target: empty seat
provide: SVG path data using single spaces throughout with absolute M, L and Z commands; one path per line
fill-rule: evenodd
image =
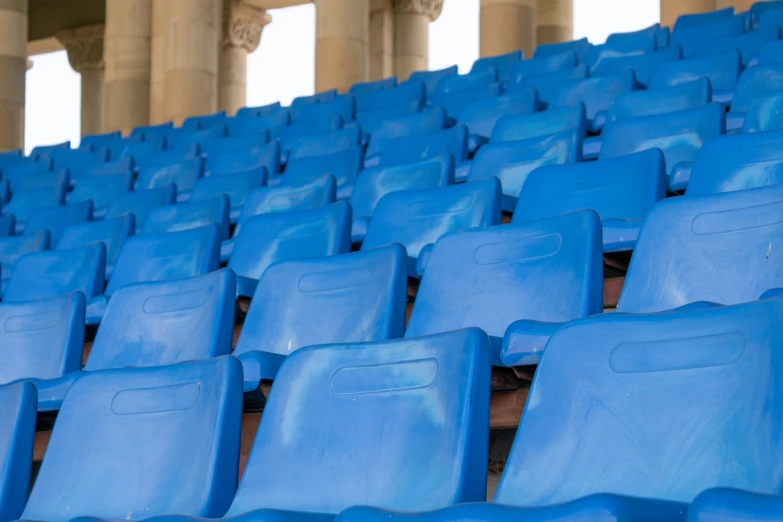
M 742 69 L 740 52 L 735 49 L 711 55 L 684 60 L 667 62 L 655 69 L 648 84 L 648 88 L 657 88 L 670 87 L 680 84 L 694 81 L 699 78 L 705 77 L 709 79 L 711 84 L 713 100 L 726 103 L 731 103 L 740 73 Z
M 512 86 L 516 84 L 522 83 L 523 79 L 527 77 L 572 69 L 577 65 L 577 57 L 575 51 L 565 51 L 565 52 L 541 58 L 536 58 L 525 60 L 520 60 L 514 64 L 509 81 Z
M 425 86 L 423 82 L 411 78 L 410 80 L 398 86 L 386 89 L 369 91 L 355 94 L 358 113 L 369 111 L 387 110 L 413 104 L 420 107 L 424 104 L 425 98 Z
M 106 212 L 105 219 L 117 218 L 129 214 L 133 214 L 135 218 L 135 224 L 136 230 L 141 230 L 146 222 L 147 217 L 151 211 L 160 206 L 172 204 L 176 201 L 176 186 L 172 184 L 147 190 L 139 190 L 127 193 L 116 200 L 109 206 Z
M 185 118 L 182 124 L 182 129 L 193 130 L 201 130 L 224 124 L 227 117 L 225 111 L 220 111 L 212 114 L 196 116 Z
M 740 16 L 734 16 L 732 17 L 725 17 L 710 23 L 689 27 L 676 27 L 672 34 L 671 44 L 679 46 L 683 49 L 684 55 L 688 54 L 687 50 L 692 47 L 698 45 L 704 41 L 716 41 L 725 38 L 743 34 L 745 29 L 745 20 Z
M 454 64 L 453 66 L 437 70 L 419 71 L 412 72 L 408 80 L 415 81 L 423 81 L 427 98 L 431 97 L 437 89 L 437 85 L 443 77 L 457 75 L 458 73 L 458 67 Z
M 536 111 L 538 104 L 536 89 L 529 88 L 517 90 L 512 94 L 487 98 L 473 101 L 464 105 L 459 114 L 457 121 L 466 126 L 469 132 L 469 141 L 468 145 L 469 153 L 474 151 L 480 146 L 487 143 L 497 121 L 502 117 L 519 114 L 528 114 Z
M 338 93 L 337 89 L 331 89 L 310 95 L 304 96 L 299 96 L 293 99 L 291 105 L 297 105 L 303 103 L 324 103 L 333 101 L 336 96 L 338 96 Z
M 693 81 L 666 88 L 628 92 L 617 95 L 612 102 L 607 113 L 607 122 L 631 117 L 655 115 L 689 109 L 705 105 L 711 101 L 711 88 L 708 78 L 700 78 Z
M 467 179 L 471 182 L 496 176 L 501 182 L 503 193 L 502 209 L 511 213 L 516 205 L 518 196 L 530 172 L 544 165 L 571 163 L 580 161 L 582 156 L 582 137 L 577 130 L 569 130 L 543 137 L 507 142 L 491 143 L 479 149 L 474 158 Z
M 443 130 L 426 134 L 402 136 L 385 142 L 376 163 L 380 166 L 396 165 L 421 161 L 432 158 L 443 153 L 450 153 L 454 159 L 456 164 L 467 160 L 467 153 L 468 137 L 467 128 L 463 125 L 456 126 Z M 371 166 L 366 161 L 365 167 Z
M 271 137 L 278 137 L 282 131 L 290 122 L 290 112 L 287 107 L 281 109 L 262 116 L 256 117 L 257 123 L 262 125 L 269 132 Z
M 208 177 L 214 174 L 227 174 L 265 168 L 270 177 L 280 172 L 280 145 L 276 140 L 263 146 L 238 151 L 212 152 L 207 155 L 204 164 L 204 175 Z
M 173 129 L 173 122 L 167 122 L 161 124 L 135 127 L 131 132 L 129 136 L 131 140 L 140 141 L 154 141 L 170 133 Z
M 190 196 L 190 192 L 196 182 L 203 175 L 204 162 L 200 157 L 164 166 L 156 166 L 142 167 L 138 169 L 137 190 L 146 190 L 166 186 L 172 184 L 176 186 L 177 190 L 176 194 L 178 200 L 182 201 L 187 200 Z
M 182 162 L 195 160 L 197 153 L 196 148 L 191 148 L 186 150 L 167 150 L 153 154 L 148 155 L 136 160 L 134 166 L 137 171 L 142 169 L 168 167 L 173 164 L 177 164 Z
M 48 153 L 48 157 L 53 163 L 55 168 L 60 169 L 64 168 L 73 169 L 78 169 L 81 167 L 106 162 L 108 159 L 108 149 L 101 149 L 91 152 L 79 149 L 54 149 Z
M 386 121 L 401 118 L 419 113 L 421 109 L 419 102 L 412 102 L 395 108 L 374 110 L 358 113 L 355 122 L 352 124 L 358 125 L 362 133 L 362 141 L 365 145 L 369 140 L 370 136 L 383 126 Z
M 778 522 L 783 519 L 783 496 L 779 496 L 779 490 L 772 494 L 720 487 L 706 490 L 697 496 L 688 508 L 689 519 L 704 522 L 738 522 L 752 520 L 772 522 Z
M 0 216 L 0 237 L 7 237 L 13 235 L 15 227 L 15 218 L 12 213 L 7 215 Z
M 182 151 L 191 150 L 194 146 L 198 148 L 203 143 L 208 143 L 222 138 L 226 135 L 227 129 L 226 124 L 221 124 L 210 127 L 203 130 L 190 130 L 185 128 L 175 129 L 166 135 L 166 144 L 167 150 L 177 150 Z
M 442 130 L 446 125 L 446 112 L 438 107 L 433 109 L 414 114 L 385 120 L 382 124 L 373 130 L 366 151 L 366 156 L 369 158 L 383 152 L 389 141 L 401 137 L 428 134 Z M 374 166 L 373 162 L 368 161 L 367 166 Z
M 130 213 L 119 217 L 70 225 L 64 229 L 56 246 L 57 249 L 69 249 L 81 247 L 97 243 L 103 243 L 106 248 L 106 279 L 110 276 L 121 247 L 125 240 L 135 233 L 135 216 Z
M 337 184 L 337 199 L 344 199 L 349 197 L 353 188 L 353 184 L 362 166 L 363 160 L 363 154 L 360 146 L 355 148 L 327 155 L 306 157 L 293 160 L 286 166 L 286 170 L 281 179 L 282 184 L 289 184 L 300 185 L 321 177 L 327 174 L 332 176 Z
M 595 45 L 587 52 L 586 62 L 591 68 L 600 64 L 605 60 L 621 57 L 634 56 L 640 56 L 649 53 L 655 52 L 657 48 L 657 39 L 655 34 L 651 32 L 636 32 L 628 34 L 616 33 L 609 36 L 604 44 Z
M 133 157 L 126 157 L 120 160 L 83 166 L 78 168 L 72 168 L 68 169 L 70 177 L 71 184 L 77 183 L 81 180 L 96 177 L 124 174 L 133 174 Z
M 653 34 L 656 38 L 656 48 L 664 48 L 669 46 L 670 27 L 662 27 L 659 22 L 645 28 L 635 31 L 610 34 L 607 38 L 606 42 L 610 44 L 619 43 L 629 43 L 647 34 Z
M 463 107 L 469 102 L 480 99 L 490 97 L 499 96 L 502 91 L 502 85 L 498 82 L 486 85 L 482 85 L 471 89 L 461 90 L 445 93 L 437 92 L 433 95 L 432 102 L 432 107 L 440 107 L 444 109 L 446 113 L 448 123 L 451 124 L 457 119 Z M 453 77 L 446 77 L 442 81 L 450 80 Z
M 499 55 L 480 58 L 475 61 L 471 69 L 470 74 L 474 74 L 482 72 L 492 68 L 496 68 L 498 81 L 508 81 L 511 77 L 515 66 L 523 59 L 522 50 L 517 50 L 511 52 Z
M 258 215 L 248 219 L 243 223 L 241 231 L 237 236 L 233 250 L 227 266 L 237 273 L 237 296 L 249 297 L 253 295 L 259 278 L 272 263 L 283 260 L 327 256 L 350 252 L 351 211 L 348 202 L 338 202 L 322 208 L 292 212 L 275 213 Z
M 709 54 L 726 50 L 737 49 L 740 53 L 744 65 L 749 66 L 754 59 L 758 59 L 758 55 L 765 44 L 780 39 L 780 27 L 776 25 L 772 25 L 754 30 L 744 34 L 723 38 L 696 41 L 691 43 L 683 48 L 683 52 L 685 59 L 693 56 Z
M 752 21 L 754 27 L 758 25 L 762 20 L 767 11 L 774 10 L 775 11 L 781 7 L 781 3 L 778 1 L 757 1 L 752 4 L 750 9 Z
M 148 216 L 143 230 L 144 234 L 162 234 L 168 232 L 175 232 L 202 227 L 212 224 L 218 225 L 220 232 L 220 240 L 228 239 L 229 231 L 229 210 L 230 204 L 227 194 L 216 194 L 211 198 L 202 200 L 163 206 L 154 209 Z
M 57 245 L 65 229 L 74 224 L 84 223 L 92 220 L 93 214 L 93 206 L 92 201 L 88 200 L 79 203 L 38 209 L 31 213 L 24 233 L 29 234 L 44 229 L 48 230 L 50 235 L 50 241 L 52 245 Z
M 604 253 L 633 249 L 637 236 L 646 216 L 655 203 L 666 196 L 667 179 L 663 154 L 657 148 L 633 154 L 600 161 L 541 167 L 530 174 L 522 188 L 513 216 L 512 223 L 522 223 L 588 208 L 595 210 L 601 218 Z
M 625 70 L 633 70 L 637 81 L 643 86 L 647 86 L 650 82 L 653 72 L 661 65 L 665 63 L 678 61 L 681 57 L 681 51 L 679 47 L 674 46 L 661 49 L 655 52 L 639 55 L 625 56 L 605 59 L 590 69 L 590 75 L 595 77 L 609 74 L 613 74 Z
M 17 163 L 3 167 L 2 172 L 3 179 L 13 183 L 19 180 L 23 180 L 26 178 L 46 174 L 53 172 L 53 162 L 49 159 L 38 162 L 23 162 Z
M 240 363 L 231 356 L 208 361 L 190 362 L 162 367 L 127 369 L 88 373 L 71 386 L 48 442 L 47 449 L 22 517 L 28 520 L 53 521 L 85 516 L 135 520 L 151 516 L 167 514 L 213 517 L 223 515 L 233 498 L 238 470 L 242 399 Z M 184 475 L 188 480 L 178 483 Z
M 764 45 L 759 54 L 758 65 L 770 65 L 783 64 L 783 41 L 774 41 Z
M 256 118 L 265 116 L 281 111 L 281 106 L 280 102 L 275 102 L 263 106 L 243 107 L 238 110 L 236 114 L 236 119 L 243 118 Z
M 278 136 L 282 151 L 286 153 L 292 143 L 303 137 L 315 134 L 324 134 L 333 132 L 343 128 L 343 119 L 339 116 L 322 120 L 292 124 L 285 127 L 281 130 Z
M 386 248 L 327 257 L 285 261 L 276 263 L 263 273 L 259 281 L 234 353 L 243 363 L 245 370 L 245 391 L 256 391 L 261 380 L 274 379 L 280 364 L 294 351 L 307 346 L 338 343 L 379 341 L 403 337 L 407 281 L 404 249 L 397 244 Z
M 355 95 L 368 92 L 373 92 L 381 90 L 387 90 L 396 87 L 398 82 L 397 77 L 393 76 L 391 77 L 373 81 L 356 83 L 349 88 L 349 93 Z
M 750 133 L 783 129 L 783 90 L 779 91 L 772 91 L 758 95 L 754 97 L 746 112 L 743 124 L 743 133 Z
M 134 141 L 130 138 L 114 141 L 109 146 L 111 162 L 126 158 L 131 158 L 135 161 L 139 161 L 149 156 L 158 154 L 164 150 L 165 142 L 165 137 L 160 137 L 153 140 L 140 142 Z
M 707 25 L 734 17 L 734 6 L 700 13 L 685 14 L 678 16 L 673 27 L 674 31 Z
M 292 104 L 289 110 L 292 124 L 298 124 L 330 119 L 336 117 L 341 117 L 343 122 L 353 120 L 356 112 L 356 100 L 352 94 L 336 96 L 332 101 L 328 102 L 309 104 Z
M 69 141 L 59 143 L 50 145 L 41 146 L 37 146 L 32 149 L 29 155 L 31 157 L 36 161 L 42 161 L 50 159 L 50 155 L 52 151 L 56 150 L 65 149 L 70 150 L 71 146 L 70 141 Z
M 739 131 L 743 126 L 745 114 L 756 96 L 771 91 L 783 90 L 783 64 L 781 65 L 761 66 L 751 67 L 745 70 L 740 76 L 727 120 L 727 131 Z
M 220 195 L 225 195 L 229 198 L 231 223 L 235 223 L 250 192 L 266 184 L 266 171 L 263 167 L 255 170 L 222 175 L 216 175 L 200 179 L 196 182 L 192 191 L 190 201 L 197 202 L 214 198 Z
M 565 42 L 540 45 L 537 46 L 534 53 L 533 58 L 544 58 L 570 51 L 575 51 L 580 62 L 584 62 L 591 45 L 586 37 L 581 39 Z
M 2 408 L 4 420 L 4 428 L 1 433 L 0 446 L 4 456 L 3 468 L 0 478 L 0 520 L 7 522 L 20 518 L 24 508 L 30 483 L 36 420 L 35 404 L 36 398 L 36 389 L 31 383 L 20 383 L 0 388 L 0 408 Z
M 584 106 L 581 102 L 576 104 L 530 114 L 523 114 L 504 116 L 497 121 L 490 136 L 490 143 L 526 140 L 550 135 L 560 132 L 575 129 L 584 137 L 586 133 L 586 119 Z
M 133 177 L 132 173 L 125 173 L 123 174 L 97 176 L 81 179 L 68 196 L 69 203 L 77 203 L 85 201 L 92 201 L 94 205 L 95 215 L 100 218 L 105 214 L 107 207 L 123 195 L 133 189 Z
M 435 95 L 440 96 L 460 92 L 470 92 L 499 82 L 497 69 L 493 64 L 472 74 L 460 75 L 452 75 L 446 76 L 439 81 Z
M 549 73 L 525 76 L 515 84 L 509 86 L 508 93 L 524 88 L 535 88 L 538 94 L 539 101 L 542 109 L 547 107 L 555 95 L 559 92 L 561 84 L 573 80 L 587 79 L 589 70 L 584 63 L 572 68 Z
M 219 155 L 231 152 L 239 154 L 255 148 L 264 148 L 270 140 L 267 132 L 257 132 L 255 133 L 249 133 L 237 136 L 228 137 L 203 144 L 199 148 L 200 153 L 208 157 L 213 154 Z M 254 121 L 251 119 L 243 119 L 241 118 L 237 121 Z
M 300 158 L 333 154 L 355 148 L 361 146 L 361 132 L 358 127 L 354 126 L 335 131 L 330 133 L 314 134 L 304 136 L 290 143 L 283 151 L 288 161 Z
M 440 238 L 430 252 L 406 332 L 406 338 L 478 326 L 489 335 L 493 348 L 493 364 L 500 365 L 499 354 L 502 338 L 512 322 L 525 318 L 535 323 L 572 320 L 603 311 L 603 269 L 600 219 L 592 209 L 521 224 L 502 225 L 486 229 L 451 233 Z
M 16 219 L 16 231 L 19 232 L 23 231 L 27 220 L 32 213 L 36 209 L 60 205 L 64 203 L 65 195 L 67 188 L 64 183 L 59 183 L 54 186 L 41 188 L 22 190 L 17 191 L 13 194 L 9 203 L 3 206 L 2 210 L 4 215 L 13 214 Z
M 2 283 L 2 287 L 0 290 L 4 290 L 18 260 L 26 254 L 47 250 L 51 247 L 49 231 L 44 229 L 28 235 L 18 236 L 13 236 L 0 238 L 0 260 Z
M 636 85 L 633 71 L 627 70 L 615 74 L 581 80 L 573 80 L 561 83 L 554 93 L 548 105 L 549 108 L 556 108 L 575 104 L 580 102 L 584 104 L 589 128 L 597 132 L 602 129 L 606 118 L 606 112 L 616 96 L 634 90 Z
M 107 147 L 111 143 L 122 137 L 121 131 L 114 131 L 106 133 L 82 136 L 80 140 L 79 148 L 88 151 L 94 151 L 98 149 Z
M 226 119 L 225 123 L 227 127 L 228 138 L 224 138 L 210 143 L 205 143 L 201 145 L 202 152 L 209 149 L 217 146 L 222 142 L 230 140 L 236 145 L 241 142 L 238 140 L 231 140 L 231 138 L 238 138 L 250 136 L 265 143 L 269 141 L 270 137 L 269 124 L 262 118 L 238 117 Z
M 375 208 L 362 243 L 362 251 L 397 243 L 405 247 L 407 255 L 407 270 L 410 277 L 419 278 L 424 267 L 417 267 L 418 259 L 425 248 L 429 249 L 442 236 L 450 232 L 473 228 L 484 228 L 501 223 L 501 191 L 499 182 L 495 177 L 484 180 L 442 188 L 396 191 L 382 197 Z

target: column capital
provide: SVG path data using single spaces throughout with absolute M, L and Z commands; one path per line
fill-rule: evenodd
M 267 25 L 272 21 L 272 17 L 263 9 L 254 6 L 242 0 L 224 0 L 223 41 L 224 46 L 242 47 L 249 53 L 254 51 L 259 46 L 263 29 Z
M 395 12 L 408 12 L 427 16 L 430 21 L 435 21 L 440 15 L 442 11 L 444 0 L 392 0 L 393 8 Z
M 101 24 L 99 25 L 87 26 L 75 29 L 59 31 L 55 36 L 63 45 L 66 49 L 70 65 L 76 71 L 80 73 L 90 70 L 100 70 L 104 69 L 104 44 L 105 26 Z

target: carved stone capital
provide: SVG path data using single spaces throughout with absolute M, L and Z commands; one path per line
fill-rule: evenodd
M 81 73 L 87 70 L 98 70 L 104 68 L 104 39 L 105 29 L 104 25 L 94 25 L 68 30 L 59 31 L 55 36 L 62 44 L 66 49 L 70 65 L 76 71 Z
M 393 0 L 393 9 L 397 12 L 409 12 L 427 16 L 430 21 L 435 21 L 441 14 L 444 0 Z
M 265 10 L 248 4 L 240 0 L 224 0 L 223 33 L 223 45 L 228 46 L 243 47 L 249 53 L 254 51 L 259 46 L 263 28 L 271 22 L 272 18 Z

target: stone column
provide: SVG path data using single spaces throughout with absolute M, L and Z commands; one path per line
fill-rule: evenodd
M 715 6 L 709 10 L 716 9 L 723 9 L 729 7 L 735 7 L 735 13 L 741 13 L 749 10 L 756 0 L 715 0 Z
M 344 92 L 354 83 L 367 81 L 369 77 L 369 0 L 315 0 L 316 14 L 315 91 L 319 92 L 335 88 Z
M 65 47 L 71 67 L 81 74 L 81 136 L 103 133 L 104 86 L 105 81 L 104 68 L 104 35 L 105 31 L 103 25 L 95 25 L 57 32 L 56 37 Z
M 429 35 L 428 30 L 429 22 L 436 20 L 442 10 L 444 0 L 393 0 L 394 52 L 394 72 L 400 81 L 407 80 L 413 71 L 428 70 L 429 44 Z
M 221 0 L 166 0 L 166 51 L 164 112 L 166 120 L 172 120 L 178 126 L 186 117 L 213 113 L 217 110 L 219 52 L 223 9 Z
M 2 80 L 0 87 L 0 150 L 9 150 L 23 147 L 24 141 L 25 79 L 27 67 L 27 32 L 28 21 L 27 14 L 28 4 L 27 0 L 14 0 L 0 2 L 0 76 Z
M 103 127 L 105 131 L 120 130 L 127 135 L 134 127 L 147 125 L 149 121 L 150 103 L 150 48 L 151 26 L 151 0 L 106 0 L 106 31 L 104 55 L 106 64 L 105 73 L 105 106 Z
M 700 13 L 712 11 L 716 8 L 716 0 L 660 0 L 661 25 L 673 27 L 676 20 L 680 15 Z
M 536 44 L 536 0 L 481 0 L 480 7 L 480 57 L 499 55 L 522 49 L 525 57 L 531 57 Z
M 271 22 L 271 16 L 263 10 L 244 3 L 240 0 L 225 0 L 224 13 L 223 42 L 219 73 L 219 89 L 218 110 L 224 110 L 229 115 L 233 115 L 242 107 L 246 106 L 247 94 L 247 55 L 255 51 L 260 43 L 263 28 Z
M 537 45 L 563 42 L 573 40 L 573 4 L 574 0 L 537 0 L 536 25 L 536 41 Z
M 394 76 L 393 51 L 394 40 L 393 29 L 392 0 L 371 0 L 370 7 L 369 29 L 370 41 L 370 64 L 369 81 L 375 81 Z
M 166 122 L 165 99 L 166 46 L 167 17 L 166 17 L 168 0 L 152 0 L 151 8 L 152 14 L 151 18 L 150 73 L 150 97 L 149 120 L 150 124 L 154 125 Z

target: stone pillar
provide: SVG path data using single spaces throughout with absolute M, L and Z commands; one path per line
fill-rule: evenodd
M 120 130 L 127 135 L 134 127 L 147 125 L 149 121 L 150 103 L 150 48 L 151 26 L 151 0 L 106 0 L 106 31 L 104 55 L 106 64 L 105 73 L 105 104 L 103 128 L 106 132 Z
M 423 70 L 428 70 L 429 46 L 429 22 L 436 20 L 442 10 L 444 0 L 393 0 L 394 52 L 394 73 L 400 81 L 407 80 L 412 72 Z
M 716 0 L 660 0 L 661 25 L 673 27 L 676 20 L 680 15 L 700 13 L 712 11 L 716 8 Z
M 225 0 L 224 11 L 223 42 L 219 73 L 219 89 L 218 110 L 224 110 L 229 115 L 233 115 L 242 107 L 246 106 L 247 94 L 247 56 L 254 51 L 260 43 L 263 28 L 271 22 L 271 16 L 263 10 L 249 5 L 239 0 Z
M 25 79 L 27 67 L 27 49 L 28 21 L 27 14 L 28 4 L 27 0 L 16 0 L 0 2 L 0 76 L 2 80 L 2 88 L 0 88 L 0 150 L 4 151 L 23 147 L 24 140 Z
M 499 55 L 522 49 L 525 57 L 531 57 L 536 44 L 536 0 L 481 0 L 480 7 L 480 57 Z
M 57 32 L 56 37 L 65 47 L 71 67 L 81 74 L 81 136 L 103 133 L 104 85 L 105 81 L 104 68 L 104 35 L 105 31 L 103 25 L 95 25 Z
M 344 92 L 354 83 L 367 81 L 369 77 L 369 0 L 315 0 L 316 14 L 315 91 L 319 92 L 335 88 Z
M 393 51 L 394 40 L 393 29 L 392 0 L 371 0 L 370 7 L 369 29 L 370 41 L 370 51 L 369 81 L 375 81 L 394 76 Z
M 166 120 L 171 120 L 178 126 L 186 117 L 214 113 L 217 109 L 219 52 L 223 9 L 221 0 L 166 0 L 166 51 L 164 112 Z
M 151 20 L 150 71 L 150 96 L 149 123 L 153 125 L 166 122 L 165 99 L 166 44 L 167 17 L 166 17 L 168 0 L 152 0 L 151 9 L 152 13 Z
M 741 13 L 749 10 L 751 7 L 757 0 L 715 0 L 715 6 L 709 10 L 716 9 L 723 9 L 729 7 L 735 7 L 735 13 Z
M 573 40 L 573 4 L 574 0 L 537 0 L 536 11 L 536 41 L 537 45 L 563 42 Z

